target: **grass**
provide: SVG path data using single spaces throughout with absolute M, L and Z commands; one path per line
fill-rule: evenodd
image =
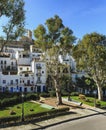
M 11 107 L 6 107 L 6 108 L 2 110 L 1 108 L 0 110 L 0 119 L 1 117 L 14 116 L 21 116 L 22 112 L 22 104 L 17 104 L 19 105 L 15 105 Z M 26 102 L 24 104 L 24 115 L 35 113 L 43 112 L 44 111 L 48 111 L 49 109 L 41 107 L 41 105 L 36 103 Z M 14 115 L 10 115 L 10 111 L 14 111 L 17 113 Z M 34 111 L 29 111 L 32 109 Z
M 92 97 L 86 97 L 86 100 L 79 99 L 79 96 L 71 96 L 72 99 L 83 103 L 91 106 L 94 106 L 94 101 L 95 99 Z M 106 101 L 99 101 L 101 105 L 101 109 L 103 107 L 106 107 Z M 98 103 L 98 99 L 96 99 L 96 103 L 97 101 Z M 88 100 L 88 101 L 87 102 L 87 100 Z

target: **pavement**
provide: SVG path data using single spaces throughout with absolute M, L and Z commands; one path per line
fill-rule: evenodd
M 15 126 L 16 125 L 12 126 L 8 126 L 10 127 L 4 126 L 0 127 L 0 130 L 15 130 L 13 129 L 18 130 L 38 130 L 36 129 L 41 130 L 43 130 L 51 126 L 53 126 L 57 124 L 59 124 L 70 121 L 77 120 L 83 118 L 90 117 L 88 116 L 93 116 L 99 114 L 105 114 L 106 112 L 106 110 L 103 110 L 98 108 L 87 106 L 89 105 L 82 104 L 82 105 L 80 108 L 79 106 L 74 108 L 70 108 L 70 111 L 68 115 L 61 116 L 55 117 L 57 118 L 48 119 L 44 121 L 38 122 L 32 121 L 28 123 L 29 122 L 25 123 L 22 123 Z M 72 104 L 74 102 L 69 102 L 72 106 Z M 75 104 L 73 104 L 73 105 L 77 105 Z

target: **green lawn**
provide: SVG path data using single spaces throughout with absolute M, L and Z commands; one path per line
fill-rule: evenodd
M 86 97 L 86 100 L 83 100 L 79 99 L 79 96 L 69 96 L 73 99 L 72 100 L 78 101 L 91 106 L 94 106 L 94 98 L 92 97 Z M 101 109 L 103 107 L 106 107 L 106 101 L 99 101 L 101 105 Z M 96 102 L 98 102 L 98 99 L 96 99 Z M 87 100 L 88 100 L 88 101 L 87 102 Z
M 1 108 L 0 110 L 0 119 L 2 117 L 13 116 L 17 116 L 21 115 L 22 111 L 22 104 L 17 104 L 19 105 L 15 105 L 11 107 L 6 107 L 6 108 L 2 110 Z M 41 105 L 36 103 L 26 102 L 24 104 L 24 113 L 25 115 L 35 113 L 46 111 L 50 110 L 49 109 L 41 107 Z M 14 115 L 10 115 L 10 111 L 12 111 L 12 110 L 16 112 L 16 114 Z M 33 109 L 33 111 L 29 111 L 32 109 Z

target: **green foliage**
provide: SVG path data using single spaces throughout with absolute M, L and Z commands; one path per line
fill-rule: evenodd
M 78 96 L 79 94 L 79 92 L 73 92 L 72 91 L 71 96 Z
M 84 100 L 86 99 L 86 96 L 82 94 L 79 94 L 79 99 Z
M 87 77 L 83 76 L 80 78 L 76 78 L 76 86 L 83 89 L 83 93 L 85 90 L 89 90 L 89 93 L 92 94 L 92 92 L 96 89 L 97 89 L 96 85 L 94 81 L 91 77 Z
M 54 90 L 50 91 L 49 90 L 50 97 L 55 97 L 56 95 L 56 91 L 52 91 Z
M 53 82 L 55 90 L 56 90 L 56 94 L 59 104 L 62 104 L 61 93 L 61 85 L 60 81 L 62 76 L 63 76 L 63 70 L 67 68 L 68 70 L 67 74 L 69 71 L 70 73 L 70 69 L 69 65 L 63 64 L 60 63 L 58 59 L 60 54 L 64 55 L 71 51 L 72 45 L 74 42 L 76 38 L 73 35 L 73 31 L 67 27 L 64 26 L 62 20 L 59 16 L 55 15 L 55 16 L 46 20 L 45 25 L 39 25 L 34 31 L 35 41 L 35 45 L 42 48 L 44 50 L 45 54 L 44 53 L 43 58 L 47 63 L 47 71 Z
M 34 30 L 34 34 L 35 38 L 36 38 L 35 43 L 36 44 L 39 46 L 44 48 L 47 49 L 53 47 L 51 46 L 58 43 L 62 44 L 61 45 L 62 48 L 64 45 L 64 50 L 65 52 L 66 48 L 68 49 L 70 48 L 71 50 L 71 46 L 75 40 L 76 39 L 74 35 L 73 37 L 73 31 L 67 27 L 64 26 L 62 20 L 59 16 L 56 15 L 52 18 L 50 18 L 46 20 L 45 27 L 44 25 L 40 25 Z
M 95 98 L 91 97 L 85 97 L 87 98 L 83 100 L 78 98 L 80 97 L 78 96 L 71 96 L 71 99 L 81 102 L 83 102 L 83 104 L 88 104 L 86 105 L 94 106 L 94 104 Z M 106 106 L 106 101 L 100 101 L 96 99 L 96 105 L 97 103 L 96 107 L 105 108 Z
M 6 17 L 8 22 L 7 23 L 4 27 L 3 25 L 3 31 L 5 35 L 5 38 L 2 37 L 3 41 L 4 40 L 1 45 L 1 52 L 3 48 L 7 43 L 8 45 L 8 42 L 12 40 L 16 40 L 20 35 L 21 37 L 24 32 L 25 16 L 24 5 L 24 1 L 22 0 L 10 0 L 6 1 L 8 0 L 2 0 L 4 1 L 0 1 L 0 19 L 3 15 L 4 16 Z
M 41 92 L 43 93 L 40 93 L 40 97 L 50 97 L 50 94 L 45 92 Z
M 30 120 L 34 119 L 35 120 L 36 118 L 37 122 L 40 118 L 40 120 L 44 119 L 51 118 L 64 114 L 67 112 L 69 112 L 69 107 L 65 107 L 67 108 L 53 109 L 52 110 L 43 112 L 30 114 L 31 115 L 26 115 L 25 118 L 26 120 Z
M 1 94 L 2 101 L 1 99 L 0 102 L 0 106 L 2 107 L 6 107 L 14 105 L 22 102 L 21 92 L 19 95 L 19 93 L 15 94 L 17 93 L 14 94 L 10 93 L 7 94 L 11 94 L 7 96 L 6 94 Z M 24 101 L 34 100 L 38 100 L 39 98 L 38 94 L 28 93 L 29 94 L 25 94 L 24 99 Z M 11 96 L 10 97 L 10 95 L 11 95 Z
M 79 40 L 79 42 L 73 49 L 73 55 L 76 60 L 77 64 L 77 68 L 80 70 L 85 70 L 90 76 L 91 77 L 92 77 L 97 86 L 99 91 L 98 92 L 98 99 L 101 100 L 102 100 L 102 87 L 104 86 L 106 79 L 106 61 L 105 63 L 106 59 L 106 47 L 102 45 L 102 43 L 105 39 L 106 41 L 106 36 L 96 33 L 92 33 L 90 34 L 86 34 L 80 42 Z
M 25 121 L 28 121 L 33 120 L 33 119 L 38 121 L 44 119 L 55 117 L 60 115 L 65 114 L 68 112 L 69 112 L 69 107 L 58 109 L 54 109 L 47 111 L 47 109 L 42 108 L 42 109 L 39 107 L 37 106 L 41 106 L 37 104 L 33 104 L 33 108 L 31 103 L 29 104 L 25 103 L 24 107 L 25 105 L 24 111 L 25 109 L 25 117 L 24 115 Z M 9 124 L 19 122 L 21 121 L 21 116 L 16 114 L 18 113 L 17 109 L 14 108 L 15 110 L 16 115 L 14 115 L 14 111 L 12 109 L 11 114 L 11 116 L 6 113 L 6 117 L 1 117 L 0 115 L 0 124 L 7 124 L 7 123 Z M 21 115 L 21 111 L 20 109 L 20 113 Z M 27 108 L 27 112 L 26 110 Z M 36 110 L 36 114 L 35 112 Z M 19 105 L 20 107 L 20 104 Z

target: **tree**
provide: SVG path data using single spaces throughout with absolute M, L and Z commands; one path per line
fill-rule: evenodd
M 70 66 L 66 64 L 61 64 L 59 61 L 59 54 L 64 55 L 69 52 L 71 51 L 72 45 L 72 44 L 75 40 L 76 39 L 74 35 L 73 37 L 73 32 L 69 28 L 64 26 L 60 17 L 56 15 L 54 17 L 46 20 L 45 26 L 43 25 L 39 25 L 34 31 L 34 35 L 36 39 L 35 42 L 36 46 L 42 47 L 42 48 L 45 52 L 44 59 L 46 60 L 47 66 L 47 70 L 48 74 L 52 79 L 54 83 L 54 85 L 56 92 L 58 106 L 60 104 L 62 104 L 61 92 L 61 88 L 60 81 L 61 76 L 63 76 L 63 71 L 66 67 L 67 68 L 69 73 L 70 73 Z
M 6 25 L 2 27 L 3 29 L 4 34 L 5 34 L 3 38 L 2 36 L 1 51 L 2 51 L 5 45 L 12 40 L 15 40 L 24 33 L 24 26 L 25 22 L 24 24 L 25 16 L 24 5 L 24 1 L 22 0 L 4 0 L 0 1 L 0 19 L 3 15 L 4 16 L 6 17 L 8 22 L 7 23 Z
M 98 99 L 101 100 L 103 99 L 103 94 L 102 89 L 105 83 L 106 79 L 106 47 L 102 45 L 102 43 L 105 39 L 106 41 L 106 36 L 96 33 L 92 33 L 90 34 L 86 34 L 83 38 L 73 49 L 73 54 L 77 62 L 77 67 L 81 70 L 85 70 L 90 76 L 91 77 L 92 77 L 96 84 L 98 91 Z
M 85 95 L 85 91 L 86 89 L 89 93 L 90 94 L 92 95 L 94 90 L 96 89 L 95 83 L 93 79 L 89 77 L 82 76 L 81 78 L 76 78 L 76 86 L 82 89 L 82 90 Z

